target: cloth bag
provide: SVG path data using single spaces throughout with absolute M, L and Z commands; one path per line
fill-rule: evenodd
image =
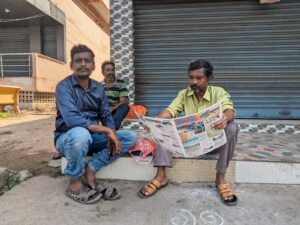
M 136 143 L 129 151 L 130 156 L 137 162 L 143 164 L 150 164 L 155 156 L 155 151 L 157 146 L 155 142 L 152 140 L 148 138 L 141 137 L 140 139 L 139 137 Z

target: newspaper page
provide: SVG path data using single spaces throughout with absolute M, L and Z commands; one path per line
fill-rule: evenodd
M 142 124 L 149 129 L 152 136 L 155 141 L 167 150 L 184 157 L 195 157 L 209 152 L 225 144 L 227 140 L 224 129 L 212 129 L 211 126 L 214 122 L 222 118 L 222 111 L 221 104 L 217 103 L 202 111 L 194 114 L 172 119 L 162 119 L 149 117 L 138 115 Z
M 160 145 L 164 148 L 170 151 L 175 154 L 177 154 L 181 156 L 185 156 L 185 153 L 181 142 L 176 131 L 171 119 L 164 119 L 148 117 L 137 114 L 144 127 L 149 130 L 153 139 L 156 143 Z

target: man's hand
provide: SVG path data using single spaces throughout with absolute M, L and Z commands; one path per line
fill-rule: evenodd
M 108 147 L 110 151 L 110 157 L 112 157 L 119 153 L 120 153 L 121 149 L 121 145 L 119 140 L 115 132 L 116 131 L 110 130 L 112 131 L 107 134 L 108 140 Z
M 110 111 L 111 113 L 115 110 L 116 110 L 118 106 L 117 105 L 115 106 L 110 107 Z
M 212 129 L 225 129 L 227 125 L 228 121 L 227 117 L 223 112 L 222 117 L 221 119 L 217 121 L 212 124 Z

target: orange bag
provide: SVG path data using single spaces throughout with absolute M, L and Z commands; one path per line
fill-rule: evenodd
M 157 147 L 156 143 L 152 140 L 148 138 L 140 137 L 137 141 L 135 145 L 129 151 L 129 153 L 134 160 L 139 163 L 144 164 L 148 164 L 152 161 L 155 156 L 156 147 Z
M 144 114 L 145 116 L 147 112 L 147 108 L 145 106 L 141 105 L 130 105 L 130 110 L 127 115 L 126 118 L 129 119 L 138 119 L 138 118 L 135 112 L 136 112 L 144 116 Z

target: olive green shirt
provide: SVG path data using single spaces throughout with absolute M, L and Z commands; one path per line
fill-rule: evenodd
M 171 113 L 172 117 L 177 117 L 179 113 L 184 112 L 185 115 L 188 115 L 196 113 L 216 103 L 220 102 L 222 106 L 222 110 L 224 111 L 228 109 L 232 109 L 235 112 L 232 101 L 230 100 L 230 96 L 228 92 L 226 92 L 223 88 L 209 85 L 202 99 L 199 102 L 193 90 L 189 87 L 179 92 L 178 95 L 167 108 L 167 110 Z

